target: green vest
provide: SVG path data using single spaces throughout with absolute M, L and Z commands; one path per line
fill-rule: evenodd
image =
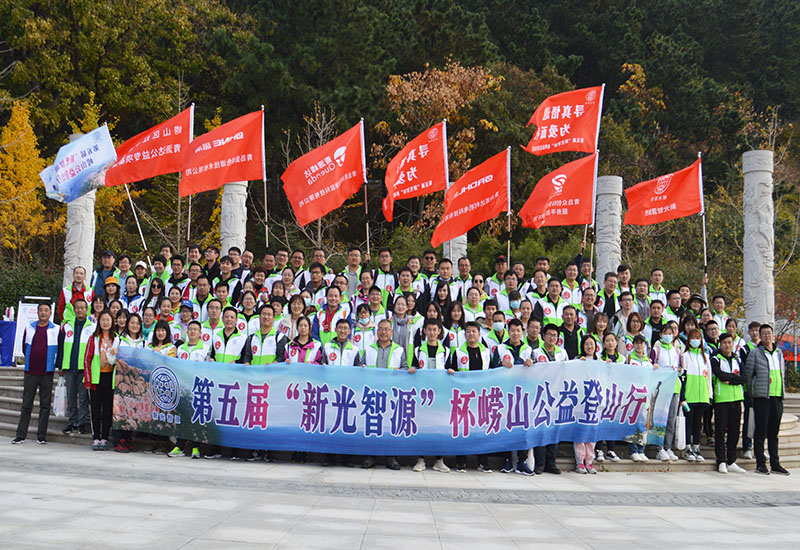
M 686 374 L 685 390 L 685 401 L 688 403 L 710 403 L 710 394 L 709 381 L 711 377 L 710 368 L 706 363 L 700 349 L 691 349 L 684 353 L 682 357 L 684 370 Z
M 91 339 L 91 343 L 94 347 L 94 355 L 90 367 L 90 374 L 91 384 L 95 385 L 99 384 L 101 372 L 99 337 Z M 115 388 L 115 382 L 116 368 L 112 373 L 112 388 Z M 117 346 L 119 341 L 118 338 L 114 338 L 114 342 L 112 343 L 112 347 Z
M 714 391 L 714 399 L 715 403 L 744 401 L 743 385 L 732 385 L 721 382 L 718 378 L 714 377 L 713 381 Z M 740 370 L 740 366 L 738 357 L 734 353 L 730 360 L 726 359 L 722 353 L 716 353 L 715 358 L 719 360 L 720 368 L 723 372 L 739 374 Z
M 267 365 L 275 362 L 277 355 L 277 347 L 278 339 L 284 336 L 277 332 L 274 323 L 271 329 L 266 335 L 262 334 L 261 329 L 250 337 L 250 351 L 252 355 L 251 365 Z
M 72 354 L 72 350 L 75 340 L 74 328 L 73 323 L 66 322 L 61 326 L 64 333 L 61 370 L 70 370 L 70 362 Z M 86 318 L 80 336 L 77 366 L 77 370 L 84 371 L 84 359 L 88 342 L 95 330 L 95 326 Z

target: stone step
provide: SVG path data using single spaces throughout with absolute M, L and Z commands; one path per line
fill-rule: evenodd
M 75 444 L 91 446 L 92 439 L 90 434 L 77 434 L 65 435 L 60 431 L 66 427 L 66 422 L 60 423 L 53 422 L 56 420 L 65 420 L 52 417 L 48 423 L 47 438 L 48 442 Z M 16 435 L 17 421 L 10 422 L 4 417 L 0 415 L 0 437 L 6 437 L 12 440 Z M 29 427 L 27 439 L 30 443 L 36 441 L 37 422 L 32 419 Z M 0 444 L 5 444 L 9 441 L 4 441 L 0 438 Z

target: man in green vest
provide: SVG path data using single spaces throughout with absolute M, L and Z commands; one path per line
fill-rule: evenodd
M 744 469 L 735 464 L 740 430 L 744 379 L 740 371 L 739 357 L 734 353 L 734 343 L 732 335 L 724 332 L 719 339 L 719 349 L 711 359 L 711 363 L 713 375 L 715 431 L 715 451 L 718 470 L 721 473 L 745 473 Z
M 263 365 L 285 361 L 286 337 L 275 329 L 274 322 L 274 310 L 269 302 L 259 308 L 259 318 L 260 326 L 259 331 L 251 335 L 245 344 L 242 358 L 245 365 Z
M 755 422 L 754 443 L 757 473 L 764 474 L 775 473 L 783 475 L 789 475 L 788 471 L 780 465 L 778 438 L 783 410 L 783 402 L 785 383 L 785 368 L 782 352 L 775 346 L 773 328 L 767 324 L 762 324 L 759 330 L 760 344 L 748 354 L 744 367 L 745 380 L 753 402 Z M 764 442 L 767 438 L 771 469 L 766 468 L 766 458 L 764 452 Z
M 88 423 L 89 405 L 88 393 L 83 383 L 84 358 L 88 341 L 94 331 L 94 327 L 91 322 L 87 321 L 88 305 L 86 301 L 78 298 L 73 305 L 74 319 L 63 323 L 59 335 L 56 364 L 66 381 L 68 426 L 61 432 L 65 434 L 82 433 L 88 433 L 89 429 Z

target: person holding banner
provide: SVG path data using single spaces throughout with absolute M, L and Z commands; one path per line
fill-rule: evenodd
M 598 474 L 593 465 L 593 461 L 595 456 L 595 442 L 574 442 L 573 446 L 576 458 L 576 468 L 575 472 L 579 474 Z M 588 335 L 582 338 L 579 359 L 584 361 L 589 360 L 597 360 L 597 342 L 592 336 Z
M 652 345 L 651 359 L 655 367 L 672 369 L 681 373 L 680 362 L 681 352 L 677 344 L 678 324 L 674 321 L 669 321 L 662 329 L 659 340 Z M 669 408 L 663 445 L 656 456 L 656 460 L 674 462 L 679 459 L 672 449 L 675 442 L 676 422 L 680 398 L 682 382 L 680 375 L 676 382 Z
M 152 334 L 152 339 L 147 348 L 168 357 L 177 357 L 177 349 L 173 343 L 170 325 L 165 321 L 157 321 Z
M 532 348 L 522 341 L 523 329 L 522 322 L 517 319 L 511 319 L 508 324 L 508 338 L 503 342 L 497 345 L 492 354 L 491 368 L 498 368 L 502 367 L 511 368 L 520 365 L 531 367 L 534 363 Z M 508 451 L 505 463 L 501 469 L 501 473 L 510 473 L 514 471 L 519 474 L 529 476 L 535 475 L 527 462 L 528 456 L 528 449 L 517 450 L 516 470 L 512 466 L 514 451 Z
M 489 349 L 481 343 L 480 328 L 476 322 L 472 321 L 467 323 L 464 330 L 465 334 L 465 342 L 459 347 L 454 349 L 451 353 L 446 366 L 449 374 L 472 371 L 485 370 L 491 368 L 492 355 Z M 493 473 L 488 464 L 489 454 L 480 454 L 478 458 L 478 471 L 485 473 Z M 466 472 L 466 455 L 455 456 L 457 472 Z
M 96 328 L 87 345 L 87 349 L 84 361 L 84 385 L 89 391 L 93 437 L 92 451 L 104 451 L 108 449 L 108 440 L 112 425 L 113 404 L 114 396 L 114 374 L 116 359 L 116 354 L 111 351 L 119 346 L 118 341 L 111 313 L 103 310 L 98 317 Z
M 437 370 L 445 370 L 449 353 L 440 341 L 443 329 L 441 319 L 427 318 L 423 325 L 423 330 L 426 339 L 422 344 L 415 348 L 413 360 L 408 372 L 412 374 L 418 369 Z M 446 473 L 450 472 L 450 468 L 444 463 L 442 456 L 436 456 L 433 469 L 439 472 Z M 413 470 L 415 472 L 423 472 L 426 468 L 424 456 L 419 456 Z
M 359 349 L 354 346 L 349 338 L 351 331 L 350 320 L 341 317 L 336 323 L 335 328 L 335 338 L 323 345 L 323 354 L 325 358 L 325 364 L 332 366 L 364 366 L 364 360 Z M 324 467 L 335 465 L 339 461 L 344 467 L 353 467 L 353 456 L 343 454 L 327 453 L 321 464 Z M 370 468 L 373 466 L 369 464 L 362 463 L 362 467 Z
M 210 352 L 209 347 L 201 338 L 202 332 L 201 324 L 198 321 L 194 320 L 189 323 L 187 330 L 187 340 L 179 346 L 176 353 L 179 359 L 194 361 L 208 361 Z M 189 456 L 193 459 L 199 459 L 201 456 L 198 442 L 188 441 L 178 437 L 176 446 L 166 455 L 170 457 Z

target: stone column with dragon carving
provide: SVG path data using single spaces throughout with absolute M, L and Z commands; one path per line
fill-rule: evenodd
M 774 324 L 775 320 L 774 253 L 773 156 L 773 152 L 768 150 L 752 150 L 744 153 L 742 157 L 744 181 L 743 202 L 744 219 L 743 266 L 743 294 L 747 321 Z

